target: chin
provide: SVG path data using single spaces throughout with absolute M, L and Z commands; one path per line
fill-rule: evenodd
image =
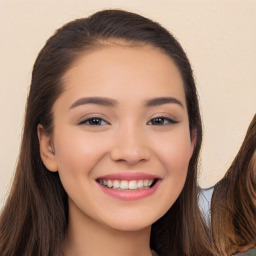
M 143 223 L 133 222 L 122 222 L 120 223 L 112 223 L 110 224 L 112 229 L 119 231 L 128 232 L 135 232 L 143 230 L 150 228 L 153 223 L 151 222 Z
M 152 227 L 150 226 L 154 223 L 164 215 L 164 213 L 158 214 L 160 213 L 155 213 L 151 212 L 145 213 L 140 212 L 140 213 L 136 212 L 132 212 L 120 215 L 114 215 L 114 213 L 107 223 L 107 225 L 116 230 L 123 231 L 138 231 L 146 229 Z

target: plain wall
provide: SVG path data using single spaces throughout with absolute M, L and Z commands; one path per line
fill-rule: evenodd
M 182 45 L 192 64 L 199 93 L 204 127 L 204 138 L 201 169 L 199 180 L 200 185 L 205 188 L 210 187 L 216 183 L 225 173 L 241 144 L 248 126 L 256 110 L 256 78 L 255 73 L 256 49 L 256 1 L 242 0 L 223 0 L 219 1 L 205 0 L 176 0 L 132 0 L 128 1 L 116 0 L 71 1 L 63 0 L 30 0 L 0 1 L 0 132 L 0 206 L 5 200 L 13 175 L 18 154 L 26 99 L 30 82 L 32 68 L 35 58 L 45 42 L 58 27 L 73 19 L 83 17 L 105 8 L 120 8 L 139 13 L 157 21 L 173 33 Z

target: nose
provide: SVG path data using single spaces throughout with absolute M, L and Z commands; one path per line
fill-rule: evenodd
M 150 159 L 150 149 L 148 145 L 146 137 L 143 133 L 139 133 L 134 130 L 130 131 L 126 131 L 116 137 L 112 148 L 110 154 L 112 160 L 115 161 L 124 162 L 130 165 L 132 165 L 136 164 L 140 162 L 147 161 Z

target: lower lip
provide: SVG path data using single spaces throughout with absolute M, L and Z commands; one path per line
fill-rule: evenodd
M 103 191 L 105 193 L 115 198 L 128 201 L 142 199 L 150 196 L 154 193 L 155 193 L 158 188 L 160 184 L 160 180 L 158 180 L 154 186 L 150 188 L 145 189 L 131 190 L 123 190 L 111 189 L 106 187 L 99 184 L 98 184 Z

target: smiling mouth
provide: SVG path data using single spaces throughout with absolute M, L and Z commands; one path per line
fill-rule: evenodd
M 101 186 L 111 189 L 118 190 L 138 190 L 147 189 L 151 188 L 157 183 L 158 179 L 150 179 L 132 180 L 120 180 L 102 179 L 101 178 L 96 180 Z

